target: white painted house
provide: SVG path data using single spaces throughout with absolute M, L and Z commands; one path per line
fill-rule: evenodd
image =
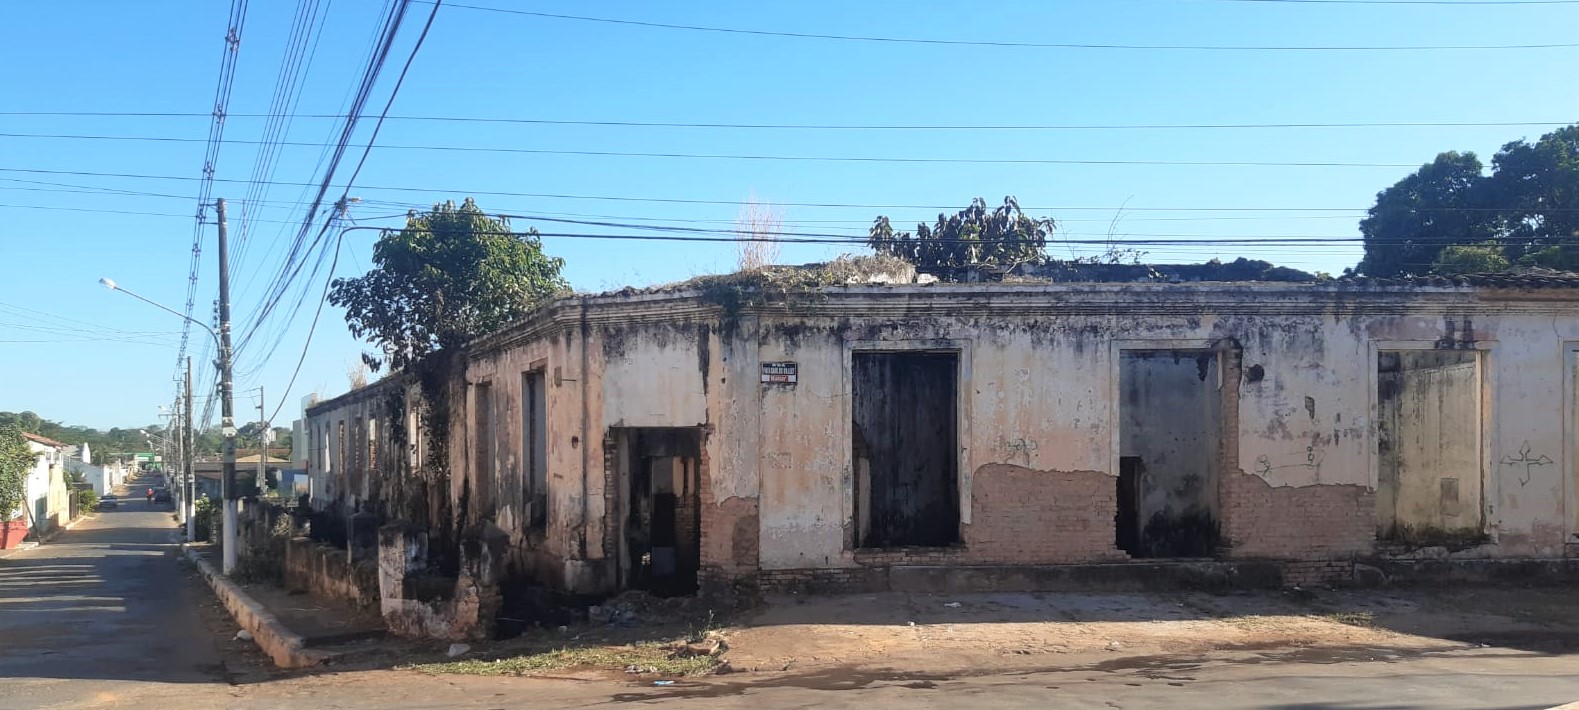
M 28 475 L 24 491 L 24 520 L 35 533 L 48 531 L 65 522 L 69 514 L 69 492 L 65 482 L 65 464 L 70 446 L 54 440 L 34 434 L 24 433 L 30 449 L 37 455 L 35 465 Z

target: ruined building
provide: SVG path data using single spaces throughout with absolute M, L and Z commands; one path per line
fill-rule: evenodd
M 1570 436 L 1579 363 L 1579 277 L 1509 275 L 1450 279 L 1216 283 L 837 284 L 775 289 L 768 283 L 705 281 L 671 288 L 563 298 L 501 333 L 475 342 L 425 387 L 443 392 L 445 442 L 436 456 L 425 428 L 420 384 L 400 377 L 318 404 L 308 411 L 313 505 L 386 525 L 378 542 L 386 612 L 400 612 L 425 584 L 441 590 L 409 623 L 440 636 L 483 621 L 524 587 L 593 594 L 632 588 L 679 594 L 696 590 L 869 589 L 993 583 L 1005 575 L 1034 586 L 1036 570 L 1094 564 L 1105 570 L 1178 559 L 1257 564 L 1295 581 L 1348 581 L 1390 559 L 1557 560 L 1579 551 L 1579 505 Z

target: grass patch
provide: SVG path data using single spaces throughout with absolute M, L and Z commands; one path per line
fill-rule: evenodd
M 409 669 L 433 674 L 498 675 L 528 675 L 567 670 L 611 670 L 669 676 L 688 676 L 709 673 L 722 662 L 715 656 L 678 654 L 673 647 L 655 642 L 617 647 L 587 647 L 567 648 L 489 660 L 472 659 L 414 665 Z
M 1370 612 L 1331 612 L 1317 615 L 1317 618 L 1346 625 L 1365 628 L 1371 628 L 1375 626 L 1375 614 Z
M 1239 615 L 1235 616 L 1223 617 L 1219 620 L 1229 625 L 1245 630 L 1259 630 L 1274 626 L 1279 623 L 1276 618 L 1262 615 Z

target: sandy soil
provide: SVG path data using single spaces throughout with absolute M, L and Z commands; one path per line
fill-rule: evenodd
M 740 670 L 778 671 L 830 665 L 899 667 L 935 671 L 978 669 L 1038 668 L 1091 659 L 1230 651 L 1326 652 L 1338 657 L 1414 655 L 1486 645 L 1555 652 L 1579 648 L 1579 593 L 1560 590 L 1469 589 L 1444 592 L 1386 592 L 1262 593 L 1219 595 L 1200 593 L 1136 594 L 887 594 L 834 597 L 777 597 L 726 632 L 731 667 Z

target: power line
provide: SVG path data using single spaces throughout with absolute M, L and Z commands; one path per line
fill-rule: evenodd
M 325 224 L 310 244 L 306 241 L 332 182 L 335 172 L 348 149 L 360 116 L 386 61 L 411 0 L 403 0 L 387 8 L 377 35 L 379 39 L 363 71 L 348 113 L 349 118 L 342 124 L 329 161 L 295 237 L 292 241 L 284 262 L 266 289 L 262 304 L 241 338 L 241 347 L 246 347 L 254 335 L 289 291 L 307 258 L 316 251 L 330 222 Z M 322 266 L 322 255 L 320 251 L 312 275 Z M 343 209 L 343 205 L 336 205 L 335 210 Z
M 499 213 L 522 213 L 522 219 L 539 219 L 539 214 L 554 217 L 579 217 L 643 222 L 736 225 L 739 219 L 656 217 L 641 215 L 616 215 L 501 208 L 495 206 Z M 1116 207 L 1111 210 L 1122 215 L 1122 222 L 1172 222 L 1319 219 L 1361 219 L 1366 214 L 1364 209 L 1343 210 L 1337 214 L 1304 215 L 1172 217 L 1133 217 L 1121 214 L 1128 208 Z M 873 223 L 873 218 L 849 219 L 808 219 L 798 218 L 784 221 L 788 225 L 812 224 L 855 225 L 845 229 L 865 229 Z M 424 211 L 430 205 L 406 202 L 364 199 L 361 204 Z M 1093 222 L 1107 224 L 1113 221 L 1111 217 L 1091 218 L 1061 218 L 1056 219 L 1059 224 Z M 364 219 L 379 219 L 377 216 Z
M 696 32 L 864 43 L 1006 48 L 1023 49 L 1217 51 L 1284 52 L 1433 51 L 1529 50 L 1544 49 L 1562 49 L 1579 47 L 1579 43 L 1556 43 L 1477 45 L 1397 45 L 1351 46 L 1199 45 L 1156 45 L 1105 43 L 1055 43 L 1008 41 L 931 39 L 907 37 L 807 33 L 668 23 L 549 13 L 474 5 L 451 3 L 455 8 L 557 20 Z
M 1418 239 L 1367 239 L 1361 236 L 1347 235 L 1320 236 L 1300 235 L 1227 236 L 1202 234 L 1144 233 L 1126 233 L 1123 238 L 1049 239 L 1049 244 L 1143 246 L 1166 245 L 1215 246 L 1247 246 L 1326 245 L 1350 243 L 1435 245 L 1464 245 L 1463 240 L 1426 238 Z M 600 240 L 721 243 L 760 242 L 791 244 L 823 244 L 866 245 L 867 237 L 854 235 L 831 235 L 801 236 L 797 233 L 773 233 L 762 236 L 746 236 L 734 234 L 695 233 L 681 234 L 642 234 L 512 231 L 496 230 L 473 233 L 505 236 Z M 947 244 L 954 243 L 980 244 L 1003 240 L 935 238 L 912 238 L 914 242 Z M 342 233 L 361 230 L 432 232 L 428 229 L 408 227 L 401 228 L 354 226 L 341 229 Z M 1563 243 L 1571 239 L 1552 239 Z
M 576 150 L 424 145 L 381 145 L 379 149 L 454 152 L 472 152 L 514 154 L 721 160 L 922 164 L 1040 165 L 1176 166 L 1185 167 L 1322 167 L 1345 168 L 1418 168 L 1420 163 L 1395 163 L 1320 161 L 1238 161 L 1096 160 L 1041 158 L 944 158 L 920 157 L 807 156 L 752 154 L 720 154 Z M 175 137 L 119 136 L 71 134 L 34 134 L 0 133 L 0 138 L 112 140 L 160 142 L 199 142 L 199 139 Z M 297 146 L 317 146 L 306 142 L 281 141 L 278 145 Z M 234 144 L 258 145 L 260 141 L 230 140 Z
M 321 35 L 317 30 L 320 25 L 319 0 L 299 0 L 293 23 L 276 79 L 262 138 L 253 164 L 252 179 L 239 213 L 236 263 L 245 264 L 250 245 L 255 202 L 269 194 L 269 186 L 262 183 L 274 176 L 280 151 L 279 144 L 289 132 L 295 108 L 305 84 L 304 80 L 311 67 Z M 311 43 L 312 55 L 307 53 Z
M 407 75 L 437 16 L 442 0 L 434 0 L 432 9 L 401 70 L 363 151 L 362 155 L 347 184 L 339 204 L 344 205 L 350 190 L 365 164 L 387 115 L 391 109 Z M 338 262 L 344 231 L 340 231 L 335 240 L 334 257 L 330 264 L 323 291 L 310 326 L 297 364 L 285 388 L 287 394 L 293 386 L 304 362 L 322 313 L 324 304 L 328 299 L 330 287 L 333 281 L 333 275 Z M 269 420 L 276 419 L 286 403 L 283 397 Z
M 349 84 L 335 115 L 340 120 L 359 120 L 360 117 L 353 118 L 348 112 L 350 106 L 360 95 L 360 88 L 366 79 L 366 67 L 371 65 L 377 57 L 386 28 L 387 20 L 394 11 L 394 0 L 385 0 L 380 16 L 386 19 L 370 28 L 366 53 L 361 63 L 363 67 L 359 77 Z M 309 174 L 315 175 L 325 168 L 335 151 L 337 135 L 343 135 L 343 127 L 337 127 L 320 144 L 319 156 Z M 283 226 L 276 231 L 260 261 L 265 264 L 273 261 L 277 248 L 284 240 L 285 230 Z M 316 184 L 304 184 L 294 203 L 294 209 L 306 208 Z M 242 294 L 251 294 L 251 288 L 262 269 L 246 269 L 242 285 Z M 266 184 L 275 184 L 272 175 L 264 179 Z
M 191 218 L 190 214 L 183 214 L 94 208 L 12 204 L 0 204 L 0 208 L 21 209 L 113 214 L 178 218 Z M 272 220 L 255 218 L 255 222 L 266 223 L 295 224 L 293 220 Z
M 411 192 L 429 194 L 453 194 L 575 200 L 700 205 L 745 206 L 749 201 L 708 199 L 550 193 L 394 186 L 361 185 L 357 191 Z M 1046 206 L 1021 206 L 1025 211 L 1180 212 L 1245 212 L 1268 213 L 1291 212 L 1364 212 L 1369 208 L 1300 206 L 1256 207 L 1235 206 L 1229 207 L 1141 207 L 1125 205 L 1099 206 L 1077 205 L 1050 205 Z M 777 201 L 771 204 L 777 207 L 892 210 L 958 210 L 961 204 L 909 204 Z M 0 167 L 0 172 L 172 181 L 191 181 L 199 179 L 184 176 Z M 1424 212 L 1498 212 L 1508 209 L 1497 207 L 1433 207 L 1413 209 Z M 269 184 L 285 186 L 313 186 L 315 183 L 270 181 Z M 1543 212 L 1572 212 L 1579 208 L 1552 207 L 1539 210 Z M 226 183 L 245 182 L 240 180 L 216 178 L 216 182 Z
M 1564 126 L 1573 123 L 1568 120 L 1534 121 L 1403 121 L 1220 123 L 1138 124 L 864 124 L 697 122 L 612 120 L 582 120 L 535 118 L 444 116 L 394 115 L 386 117 L 390 121 L 660 128 L 709 129 L 868 131 L 1049 131 L 1307 129 L 1475 127 L 1521 127 Z M 104 112 L 15 111 L 0 112 L 0 116 L 71 117 L 136 117 L 191 118 L 208 115 L 188 112 Z M 345 114 L 292 114 L 291 118 L 344 120 Z M 235 113 L 228 118 L 272 118 L 275 114 Z
M 228 19 L 227 30 L 216 89 L 212 119 L 206 141 L 204 160 L 198 193 L 190 261 L 186 299 L 184 310 L 187 319 L 191 319 L 194 313 L 201 260 L 203 228 L 213 186 L 219 153 L 223 144 L 224 125 L 235 77 L 235 68 L 248 8 L 248 0 L 232 0 Z M 176 360 L 176 368 L 178 372 L 187 352 L 191 323 L 183 320 L 181 337 Z

